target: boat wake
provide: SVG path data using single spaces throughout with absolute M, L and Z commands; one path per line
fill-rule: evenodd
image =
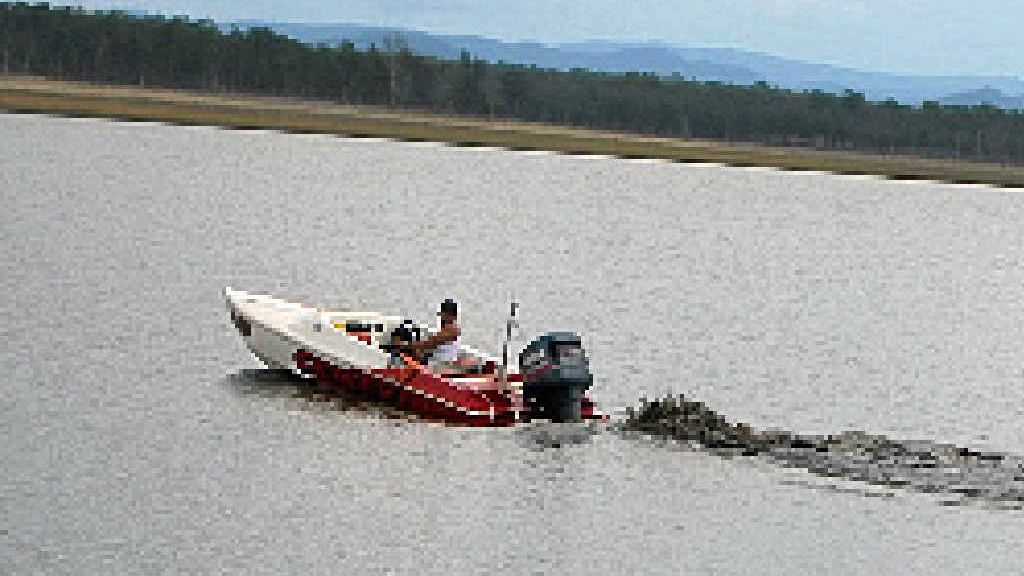
M 1001 508 L 1024 509 L 1024 457 L 998 453 L 987 453 L 930 441 L 898 440 L 856 431 L 827 436 L 803 435 L 785 431 L 757 431 L 744 424 L 733 424 L 700 402 L 690 401 L 682 395 L 654 401 L 641 401 L 639 409 L 630 409 L 621 428 L 698 445 L 714 453 L 727 456 L 763 456 L 785 467 L 802 469 L 824 477 L 858 481 L 877 486 L 907 489 L 953 497 L 942 500 L 944 504 L 956 505 L 979 502 Z
M 634 432 L 684 443 L 721 456 L 763 457 L 783 467 L 803 470 L 828 479 L 853 481 L 887 489 L 904 489 L 940 495 L 943 504 L 954 505 L 977 503 L 1008 509 L 1024 510 L 1024 456 L 985 452 L 924 440 L 898 440 L 858 431 L 822 436 L 774 430 L 759 431 L 741 423 L 731 423 L 723 416 L 702 403 L 679 396 L 652 401 L 641 400 L 639 407 L 627 410 L 625 419 L 611 425 L 616 430 Z M 245 396 L 304 398 L 313 410 L 358 411 L 372 417 L 414 419 L 410 414 L 345 394 L 319 389 L 314 380 L 299 378 L 285 370 L 241 370 L 227 377 L 227 383 Z M 609 426 L 596 423 L 566 423 L 535 422 L 515 427 L 517 440 L 523 447 L 533 450 L 553 449 L 588 443 Z M 864 495 L 877 495 L 865 490 Z

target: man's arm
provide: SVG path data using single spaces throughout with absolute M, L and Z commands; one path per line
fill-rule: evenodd
M 461 331 L 459 327 L 455 325 L 450 325 L 444 327 L 435 334 L 427 339 L 411 343 L 411 348 L 415 351 L 420 352 L 432 350 L 444 343 L 456 341 L 459 338 Z

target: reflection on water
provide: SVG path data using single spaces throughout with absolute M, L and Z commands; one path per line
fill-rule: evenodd
M 326 390 L 320 387 L 314 379 L 301 377 L 286 369 L 243 369 L 228 375 L 225 379 L 226 384 L 241 394 L 266 398 L 304 399 L 304 403 L 293 403 L 289 407 L 318 412 L 331 411 L 356 413 L 369 417 L 416 422 L 427 424 L 425 420 L 382 403 L 367 401 L 354 394 L 348 394 L 336 389 Z
M 285 390 L 293 394 L 308 386 L 303 386 L 306 382 L 296 377 L 292 371 L 284 369 L 243 369 L 228 375 L 225 379 L 227 383 L 237 388 L 242 394 L 273 395 L 275 391 Z
M 530 423 L 517 426 L 516 433 L 518 442 L 525 448 L 538 450 L 563 448 L 568 446 L 589 443 L 595 435 L 601 433 L 609 427 L 606 423 L 594 421 L 582 423 L 562 423 L 540 422 Z

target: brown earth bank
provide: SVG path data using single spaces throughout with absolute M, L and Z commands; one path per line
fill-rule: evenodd
M 985 163 L 857 153 L 654 137 L 508 120 L 461 117 L 379 107 L 338 105 L 329 102 L 233 94 L 194 92 L 61 81 L 33 77 L 0 75 L 0 110 L 18 112 L 162 122 L 186 125 L 206 125 L 240 129 L 265 129 L 302 133 L 321 133 L 355 137 L 376 137 L 415 141 L 434 141 L 466 146 L 489 146 L 520 150 L 543 150 L 571 154 L 597 154 L 628 158 L 645 158 L 679 162 L 716 163 L 737 166 L 757 166 L 788 170 L 874 175 L 893 179 L 926 180 L 1024 188 L 1024 167 Z

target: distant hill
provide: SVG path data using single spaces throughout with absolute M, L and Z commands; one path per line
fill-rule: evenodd
M 963 105 L 970 106 L 984 104 L 1006 109 L 1015 109 L 1024 110 L 1024 95 L 1014 96 L 1007 95 L 997 89 L 990 87 L 952 94 L 941 99 L 940 102 L 947 105 Z
M 264 26 L 304 42 L 336 44 L 346 40 L 366 49 L 372 44 L 383 47 L 385 36 L 398 33 L 412 52 L 455 60 L 464 49 L 480 59 L 558 69 L 584 68 L 596 71 L 613 72 L 641 71 L 666 76 L 678 75 L 688 79 L 746 85 L 762 81 L 774 86 L 798 91 L 815 89 L 839 94 L 849 89 L 864 93 L 869 100 L 881 101 L 891 98 L 910 105 L 932 100 L 969 105 L 983 103 L 983 100 L 971 100 L 972 96 L 990 97 L 988 90 L 1001 93 L 991 104 L 1007 108 L 1024 108 L 1024 80 L 1010 76 L 913 76 L 861 71 L 849 68 L 798 61 L 760 53 L 728 48 L 692 48 L 658 42 L 640 43 L 594 41 L 550 45 L 532 42 L 506 42 L 470 35 L 442 35 L 413 30 L 346 24 L 317 24 L 241 21 L 236 24 L 242 28 Z

